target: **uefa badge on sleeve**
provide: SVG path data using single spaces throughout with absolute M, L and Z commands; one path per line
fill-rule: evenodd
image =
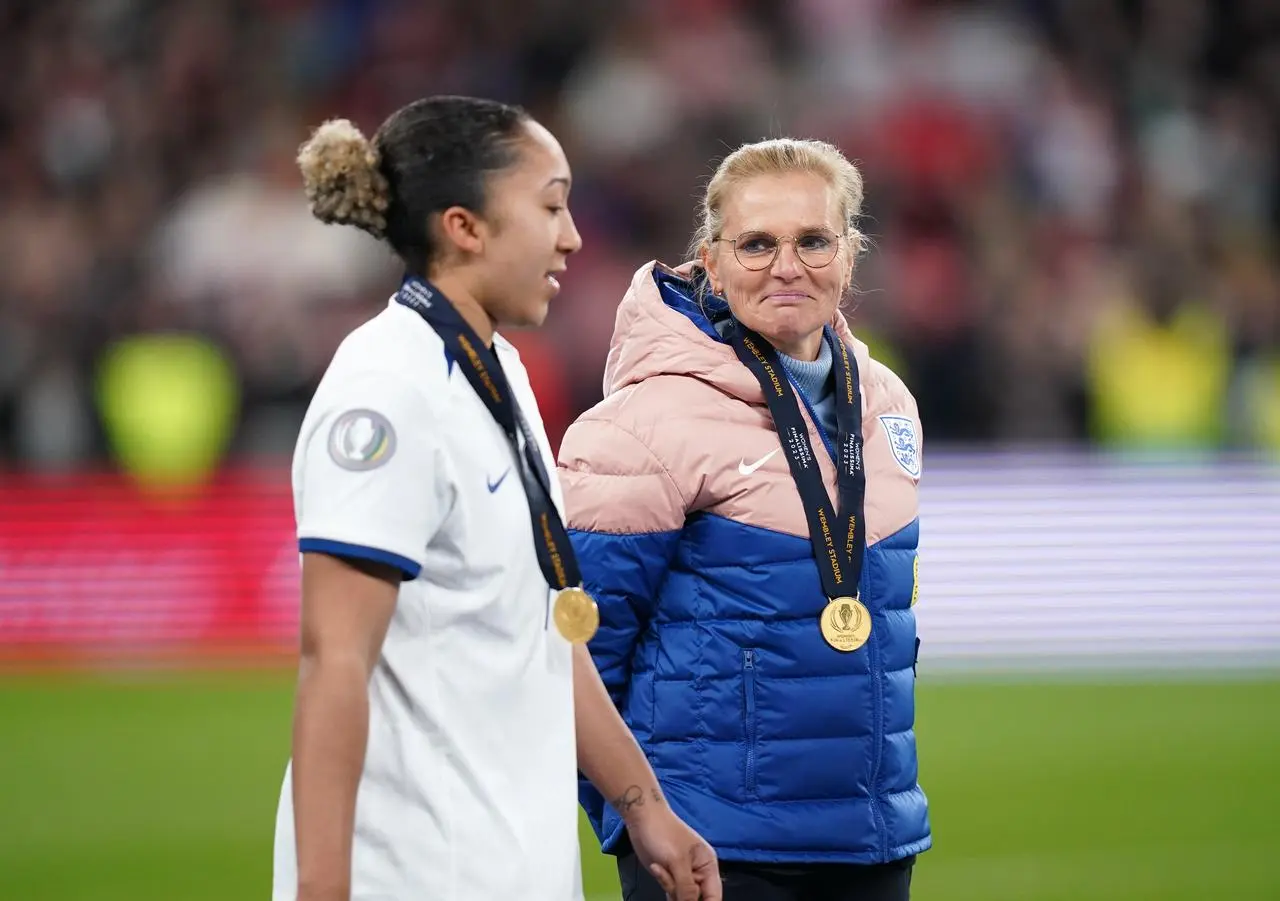
M 389 421 L 383 415 L 369 409 L 355 409 L 344 412 L 336 418 L 330 430 L 328 441 L 328 454 L 339 467 L 354 471 L 364 471 L 373 469 L 387 462 L 394 454 L 396 442 L 395 432 Z

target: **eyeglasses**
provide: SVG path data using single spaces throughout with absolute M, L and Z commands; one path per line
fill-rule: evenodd
M 782 243 L 789 240 L 793 243 L 798 258 L 807 268 L 818 269 L 827 266 L 835 259 L 839 248 L 840 236 L 829 229 L 822 228 L 810 230 L 794 236 L 777 236 L 768 232 L 758 231 L 743 232 L 734 238 L 716 238 L 715 241 L 724 241 L 732 244 L 735 257 L 744 268 L 755 272 L 771 267 L 778 257 Z

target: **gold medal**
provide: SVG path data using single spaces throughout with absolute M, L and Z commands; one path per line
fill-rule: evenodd
M 584 644 L 594 636 L 599 624 L 599 613 L 597 604 L 591 596 L 581 588 L 571 587 L 560 590 L 556 595 L 553 612 L 553 616 L 557 629 L 567 641 L 577 644 Z
M 821 615 L 820 623 L 823 637 L 831 647 L 843 652 L 855 651 L 866 643 L 870 635 L 872 626 L 871 615 L 865 606 L 856 597 L 840 597 L 831 600 Z

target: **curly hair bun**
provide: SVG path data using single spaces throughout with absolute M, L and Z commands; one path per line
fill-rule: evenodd
M 389 204 L 389 188 L 387 180 L 379 170 L 379 152 L 353 123 L 345 119 L 334 119 L 324 122 L 301 147 L 297 159 L 312 214 L 322 222 L 353 225 L 380 239 L 385 237 L 387 224 L 385 214 Z

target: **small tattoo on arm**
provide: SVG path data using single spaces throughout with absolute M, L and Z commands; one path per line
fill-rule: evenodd
M 664 797 L 660 789 L 656 787 L 652 789 L 652 799 L 655 803 L 660 804 L 664 803 Z
M 621 815 L 625 816 L 632 808 L 643 805 L 644 801 L 644 794 L 641 788 L 637 785 L 633 785 L 628 788 L 617 798 L 613 802 L 613 806 Z

